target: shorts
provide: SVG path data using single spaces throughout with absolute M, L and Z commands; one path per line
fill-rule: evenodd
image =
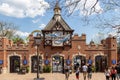
M 87 73 L 88 72 L 83 72 L 83 76 L 86 77 Z

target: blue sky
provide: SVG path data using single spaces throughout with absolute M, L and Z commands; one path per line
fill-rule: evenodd
M 30 35 L 28 34 L 35 30 L 40 30 L 44 28 L 48 23 L 51 19 L 52 18 L 54 13 L 52 9 L 48 11 L 46 11 L 50 6 L 47 2 L 47 0 L 46 1 L 42 0 L 0 0 L 0 21 L 3 21 L 13 23 L 19 27 L 18 31 L 17 31 L 20 36 L 24 37 Z M 99 24 L 103 21 L 100 22 L 96 16 L 100 16 L 102 19 L 103 17 L 107 20 L 114 19 L 111 17 L 119 16 L 120 13 L 119 9 L 114 9 L 111 14 L 111 11 L 104 13 L 104 8 L 103 10 L 101 3 L 100 5 L 100 1 L 96 6 L 96 11 L 99 11 L 99 14 L 94 13 L 90 15 L 87 15 L 87 20 L 91 21 L 88 23 L 90 24 L 86 24 L 85 19 L 86 12 L 81 10 L 82 3 L 79 4 L 81 5 L 77 8 L 76 9 L 72 15 L 68 17 L 63 15 L 65 14 L 63 13 L 61 13 L 62 16 L 69 26 L 73 29 L 74 29 L 74 33 L 78 33 L 80 36 L 83 33 L 85 33 L 87 37 L 87 41 L 85 42 L 89 43 L 93 38 L 97 37 L 99 32 L 103 33 L 108 34 L 107 32 L 97 28 L 95 27 L 99 25 L 102 26 Z M 87 6 L 86 6 L 89 11 L 89 9 L 90 5 L 96 0 L 88 0 Z M 73 8 L 71 6 L 69 11 Z M 44 7 L 40 7 L 43 5 L 45 5 Z M 113 22 L 117 24 L 119 21 L 117 22 Z M 114 34 L 116 33 L 111 33 Z M 40 4 L 41 3 L 43 4 Z

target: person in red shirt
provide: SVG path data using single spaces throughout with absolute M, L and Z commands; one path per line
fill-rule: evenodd
M 111 76 L 112 80 L 116 80 L 117 69 L 116 71 L 115 67 L 112 67 L 111 72 Z

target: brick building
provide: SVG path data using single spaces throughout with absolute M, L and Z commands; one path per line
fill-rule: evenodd
M 52 72 L 62 72 L 65 64 L 70 65 L 71 65 L 73 70 L 74 70 L 76 65 L 82 66 L 83 64 L 87 63 L 91 64 L 95 66 L 97 71 L 103 71 L 106 66 L 110 66 L 115 64 L 117 61 L 117 42 L 115 37 L 111 36 L 110 36 L 104 40 L 101 41 L 101 44 L 95 45 L 93 41 L 90 42 L 90 44 L 86 44 L 86 34 L 82 34 L 80 37 L 77 33 L 73 35 L 74 30 L 65 22 L 61 15 L 61 9 L 58 4 L 56 4 L 54 9 L 54 13 L 53 17 L 47 25 L 42 31 L 40 34 L 41 36 L 40 38 L 42 39 L 40 44 L 39 47 L 36 48 L 34 44 L 36 36 L 33 36 L 33 34 L 30 34 L 29 37 L 29 42 L 26 44 L 21 44 L 17 45 L 12 43 L 12 41 L 7 39 L 8 38 L 0 38 L 0 66 L 2 66 L 3 72 L 4 73 L 12 73 L 17 72 L 17 69 L 24 65 L 25 66 L 29 66 L 30 70 L 29 72 L 36 72 L 37 58 L 37 48 L 39 53 L 40 58 L 39 62 L 41 71 L 43 67 L 45 65 L 50 65 L 52 68 Z

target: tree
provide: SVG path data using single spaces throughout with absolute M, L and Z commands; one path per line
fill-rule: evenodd
M 54 1 L 50 0 L 48 0 L 48 2 L 51 6 L 50 10 L 51 9 L 53 9 L 55 4 L 56 4 L 56 1 L 59 3 L 60 6 L 64 15 L 65 13 L 67 16 L 76 15 L 80 15 L 78 14 L 82 13 L 84 17 L 83 16 L 84 20 L 83 20 L 86 25 L 89 25 L 90 23 L 94 23 L 91 25 L 100 29 L 102 29 L 102 31 L 104 31 L 108 33 L 112 31 L 115 31 L 116 35 L 114 36 L 120 36 L 119 34 L 120 30 L 120 0 L 58 0 Z M 109 12 L 109 16 L 107 15 Z M 119 30 L 119 32 L 116 31 Z M 93 16 L 94 14 L 94 18 Z
M 0 25 L 0 37 L 7 37 L 8 39 L 12 39 L 13 36 L 16 36 L 14 34 L 16 31 L 18 27 L 16 26 L 12 23 L 2 22 L 1 20 Z
M 18 35 L 14 36 L 12 39 L 13 43 L 19 45 L 20 44 L 24 44 L 25 43 L 23 39 Z
M 120 7 L 120 1 L 118 0 L 53 0 L 55 1 L 51 0 L 48 0 L 49 5 L 50 3 L 51 8 L 49 9 L 53 9 L 57 1 L 59 3 L 62 9 L 62 11 L 65 11 L 63 12 L 69 15 L 67 16 L 69 16 L 75 12 L 77 10 L 85 11 L 86 13 L 85 17 L 86 15 L 90 15 L 94 13 L 99 13 L 103 10 L 101 9 L 99 10 L 95 7 L 99 4 L 101 4 L 103 9 L 104 9 L 104 13 L 105 12 L 109 10 L 113 10 L 117 7 Z

